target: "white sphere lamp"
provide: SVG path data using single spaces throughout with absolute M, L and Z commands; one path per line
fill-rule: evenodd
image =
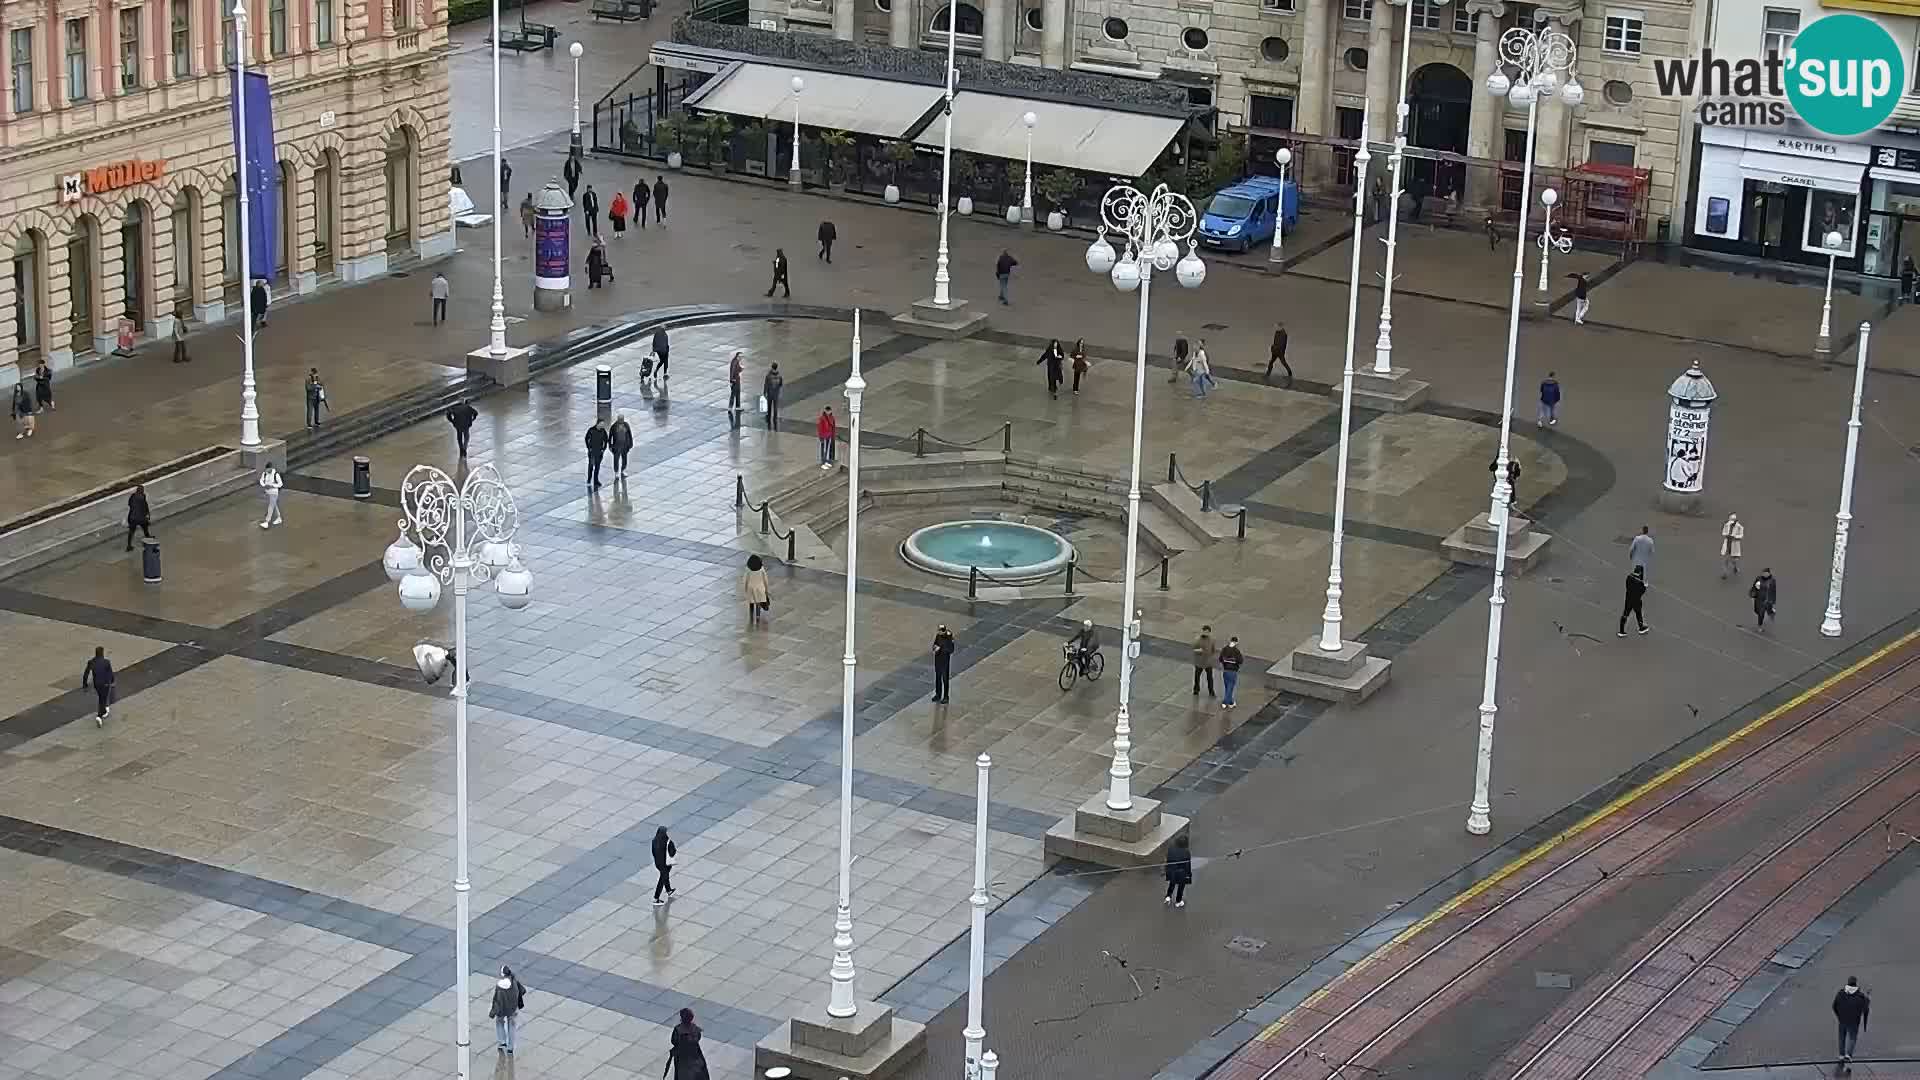
M 437 576 L 417 569 L 401 578 L 398 588 L 398 594 L 402 604 L 406 609 L 417 614 L 423 614 L 434 609 L 441 594 L 441 584 Z
M 1085 260 L 1089 271 L 1096 274 L 1107 274 L 1114 269 L 1118 257 L 1114 247 L 1107 241 L 1103 229 L 1098 238 L 1087 249 Z
M 383 558 L 383 568 L 390 581 L 401 581 L 406 575 L 420 569 L 422 553 L 402 529 L 398 538 L 386 548 Z
M 1183 287 L 1196 288 L 1205 280 L 1206 270 L 1204 262 L 1190 249 L 1186 256 L 1179 260 L 1176 267 L 1176 278 Z
M 1112 282 L 1117 289 L 1123 292 L 1132 292 L 1140 286 L 1142 278 L 1141 269 L 1131 250 L 1113 266 L 1110 275 Z

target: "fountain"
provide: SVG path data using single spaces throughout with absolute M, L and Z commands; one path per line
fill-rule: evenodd
M 1076 558 L 1074 548 L 1065 538 L 1050 530 L 1020 522 L 978 519 L 942 523 L 916 530 L 901 544 L 901 556 L 909 563 L 925 571 L 947 577 L 966 578 L 974 567 L 997 583 L 1015 585 L 1036 582 L 1064 568 Z

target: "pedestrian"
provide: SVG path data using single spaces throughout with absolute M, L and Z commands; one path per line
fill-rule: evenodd
M 1574 292 L 1575 305 L 1574 318 L 1576 325 L 1584 325 L 1590 306 L 1589 295 L 1590 283 L 1587 275 L 1580 273 L 1566 275 L 1575 281 Z
M 597 240 L 590 249 L 586 262 L 586 267 L 590 290 L 602 287 L 602 279 L 610 275 L 603 245 Z
M 1550 371 L 1548 375 L 1541 383 L 1539 389 L 1539 402 L 1537 416 L 1537 424 L 1544 426 L 1553 426 L 1557 424 L 1557 406 L 1561 399 L 1561 389 L 1554 371 Z
M 583 171 L 583 167 L 578 155 L 570 153 L 566 163 L 563 167 L 563 177 L 566 183 L 570 200 L 575 198 Z
M 1289 337 L 1284 322 L 1277 323 L 1270 349 L 1270 356 L 1264 377 L 1270 380 L 1275 363 L 1279 363 L 1285 372 L 1288 385 L 1292 383 L 1294 376 L 1286 355 Z
M 1651 561 L 1654 554 L 1654 542 L 1650 534 L 1650 526 L 1643 525 L 1639 533 L 1630 540 L 1628 554 L 1631 565 L 1642 572 L 1643 577 L 1650 574 Z
M 955 637 L 944 623 L 937 627 L 932 646 L 934 673 L 934 689 L 932 702 L 942 704 L 948 703 L 950 698 L 951 660 L 955 647 Z
M 150 539 L 152 535 L 150 531 L 151 513 L 147 495 L 144 490 L 144 485 L 136 484 L 128 499 L 126 520 L 127 526 L 126 551 L 131 551 L 134 533 L 137 529 L 144 538 Z
M 1643 607 L 1645 594 L 1647 590 L 1644 567 L 1636 564 L 1626 578 L 1623 609 L 1619 620 L 1616 637 L 1626 637 L 1626 622 L 1629 615 L 1633 616 L 1638 624 L 1638 633 L 1646 634 L 1649 628 L 1645 622 Z
M 1008 291 L 1011 273 L 1019 262 L 1004 248 L 996 262 L 995 274 L 998 284 L 998 301 L 1003 305 L 1009 305 Z
M 271 294 L 265 279 L 255 279 L 250 290 L 249 311 L 253 329 L 256 331 L 266 325 L 266 313 L 271 300 Z
M 762 403 L 766 426 L 770 432 L 778 428 L 780 397 L 785 382 L 776 362 L 769 365 L 769 369 L 763 380 Z
M 1222 709 L 1232 709 L 1235 705 L 1235 695 L 1239 673 L 1244 658 L 1238 643 L 1238 637 L 1229 637 L 1228 645 L 1219 651 L 1218 659 L 1221 670 L 1222 690 Z
M 836 437 L 837 425 L 831 406 L 824 406 L 817 420 L 816 430 L 820 445 L 821 470 L 831 469 L 836 461 Z
M 671 839 L 666 828 L 663 824 L 657 827 L 651 842 L 651 853 L 657 876 L 653 900 L 655 906 L 664 906 L 667 897 L 674 895 L 675 890 L 671 882 L 671 871 L 677 858 L 677 847 Z
M 173 351 L 172 363 L 188 363 L 190 359 L 186 343 L 187 339 L 187 318 L 183 314 L 175 317 L 172 333 Z
M 494 1020 L 497 1044 L 497 1051 L 512 1055 L 515 1049 L 516 1019 L 521 1007 L 523 992 L 512 975 L 504 974 L 496 981 L 488 1016 Z
M 784 289 L 784 298 L 790 298 L 791 294 L 788 276 L 788 262 L 783 249 L 777 248 L 772 260 L 772 280 L 765 295 L 770 298 L 776 288 Z
M 1756 618 L 1756 629 L 1763 630 L 1767 618 L 1775 614 L 1775 605 L 1777 598 L 1777 582 L 1771 573 L 1770 568 L 1765 567 L 1750 587 L 1749 592 Z
M 1172 385 L 1185 371 L 1190 357 L 1190 344 L 1184 333 L 1176 335 L 1173 344 L 1173 357 L 1174 363 L 1167 382 Z
M 1832 1008 L 1838 1023 L 1838 1053 L 1841 1064 L 1850 1062 L 1856 1048 L 1860 1031 L 1867 1025 L 1870 1015 L 1870 998 L 1860 987 L 1856 976 L 1849 976 L 1833 999 Z
M 1367 224 L 1380 221 L 1386 216 L 1388 209 L 1387 193 L 1382 178 L 1376 176 L 1373 182 L 1370 198 L 1371 204 L 1371 217 Z
M 1735 514 L 1730 513 L 1721 531 L 1722 542 L 1720 548 L 1722 563 L 1721 579 L 1724 580 L 1733 575 L 1738 574 L 1745 529 Z
M 765 618 L 770 608 L 770 592 L 769 581 L 762 558 L 758 554 L 749 556 L 741 585 L 742 595 L 749 609 L 749 626 L 755 625 Z
M 1064 355 L 1058 339 L 1051 339 L 1035 365 L 1045 365 L 1045 376 L 1050 397 L 1057 399 L 1057 391 L 1064 378 L 1063 371 Z
M 837 235 L 837 230 L 834 224 L 829 220 L 823 220 L 819 225 L 817 236 L 819 247 L 817 258 L 831 265 L 832 261 L 832 247 Z
M 1485 219 L 1484 227 L 1489 243 L 1491 252 L 1497 253 L 1499 248 L 1500 236 L 1494 217 L 1490 215 Z
M 1184 833 L 1176 837 L 1168 854 L 1164 872 L 1167 883 L 1167 891 L 1163 903 L 1178 908 L 1185 908 L 1184 891 L 1193 880 L 1192 857 L 1188 838 Z
M 1520 464 L 1516 458 L 1509 458 L 1506 469 L 1509 490 L 1508 505 L 1513 506 L 1518 504 L 1517 485 L 1522 469 Z M 1499 466 L 1497 459 L 1489 465 L 1489 473 L 1497 473 Z
M 616 418 L 609 431 L 609 448 L 612 454 L 614 471 L 617 478 L 625 478 L 629 456 L 634 442 L 631 426 L 622 414 L 616 414 Z
M 644 178 L 639 178 L 634 185 L 632 195 L 632 213 L 637 226 L 644 229 L 647 225 L 647 213 L 651 198 L 651 192 Z
M 741 409 L 741 379 L 743 372 L 743 351 L 736 350 L 730 359 L 728 369 L 729 388 L 728 411 L 736 417 Z
M 612 226 L 614 238 L 618 240 L 624 237 L 629 206 L 624 191 L 617 190 L 609 207 L 609 216 Z
M 502 156 L 500 167 L 499 192 L 499 206 L 503 213 L 508 207 L 508 199 L 511 186 L 512 168 L 510 162 Z
M 589 181 L 580 197 L 580 204 L 587 231 L 591 236 L 598 237 L 599 233 L 598 216 L 600 208 L 599 197 Z
M 93 656 L 83 667 L 82 690 L 90 687 L 95 690 L 98 704 L 96 715 L 96 727 L 104 727 L 104 721 L 110 714 L 110 708 L 115 696 L 115 673 L 110 661 L 105 657 L 104 648 L 97 645 Z
M 656 222 L 665 225 L 667 204 L 669 192 L 669 187 L 663 175 L 657 174 L 653 189 L 653 199 L 655 218 Z
M 1072 393 L 1077 395 L 1080 391 L 1080 387 L 1083 376 L 1091 369 L 1085 352 L 1084 338 L 1078 338 L 1070 354 L 1072 377 Z
M 1188 373 L 1193 390 L 1193 398 L 1202 399 L 1206 397 L 1209 386 L 1214 384 L 1204 339 L 1200 339 L 1189 361 Z
M 709 1080 L 708 1067 L 700 1046 L 702 1030 L 696 1022 L 693 1010 L 684 1007 L 679 1010 L 679 1023 L 673 1028 L 670 1039 L 670 1060 L 673 1072 L 673 1080 Z
M 258 483 L 264 494 L 266 502 L 266 511 L 260 526 L 261 530 L 267 530 L 273 525 L 283 523 L 279 507 L 283 481 L 281 476 L 270 461 L 263 467 Z
M 1212 635 L 1210 625 L 1203 625 L 1193 645 L 1193 695 L 1197 697 L 1200 692 L 1202 677 L 1204 673 L 1208 696 L 1215 696 L 1214 685 L 1214 670 L 1219 660 L 1219 650 Z
M 657 373 L 663 383 L 667 376 L 670 348 L 670 338 L 667 330 L 664 326 L 656 327 L 651 343 L 653 352 L 657 359 Z
M 53 389 L 53 372 L 43 358 L 35 369 L 33 375 L 36 412 L 54 410 L 56 406 Z
M 602 460 L 610 441 L 604 419 L 591 424 L 584 437 L 584 443 L 588 457 L 587 483 L 590 489 L 596 489 L 601 486 L 600 475 Z
M 32 436 L 35 429 L 35 408 L 31 395 L 24 382 L 15 382 L 12 400 L 12 415 L 17 424 L 16 440 Z
M 437 270 L 431 282 L 432 320 L 434 325 L 439 325 L 445 322 L 447 304 L 450 294 L 450 285 L 443 272 Z
M 320 426 L 322 408 L 327 406 L 326 392 L 324 384 L 315 367 L 310 367 L 304 386 L 304 393 L 306 408 L 307 427 L 311 429 Z
M 469 402 L 461 401 L 449 408 L 446 417 L 455 430 L 459 457 L 463 458 L 467 456 L 471 428 L 478 415 L 477 411 Z
M 532 194 L 528 192 L 524 196 L 519 208 L 525 237 L 531 237 L 537 216 Z
M 1913 301 L 1916 276 L 1920 276 L 1920 267 L 1917 267 L 1912 255 L 1908 255 L 1903 260 L 1899 273 L 1900 283 L 1900 291 L 1899 302 L 1903 304 Z

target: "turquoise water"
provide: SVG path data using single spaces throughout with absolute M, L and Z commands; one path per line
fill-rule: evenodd
M 1065 552 L 1065 545 L 1058 537 L 1038 529 L 1009 523 L 968 522 L 933 527 L 920 534 L 916 542 L 920 550 L 933 558 L 965 566 L 977 566 L 983 569 L 1027 567 L 1059 558 Z

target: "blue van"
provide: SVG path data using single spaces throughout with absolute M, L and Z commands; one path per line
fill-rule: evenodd
M 1281 206 L 1285 231 L 1290 232 L 1298 226 L 1299 194 L 1296 184 L 1288 180 L 1284 185 L 1277 177 L 1253 176 L 1222 189 L 1212 196 L 1202 217 L 1198 231 L 1201 242 L 1208 246 L 1244 252 L 1256 245 L 1271 242 L 1274 232 L 1277 206 Z

